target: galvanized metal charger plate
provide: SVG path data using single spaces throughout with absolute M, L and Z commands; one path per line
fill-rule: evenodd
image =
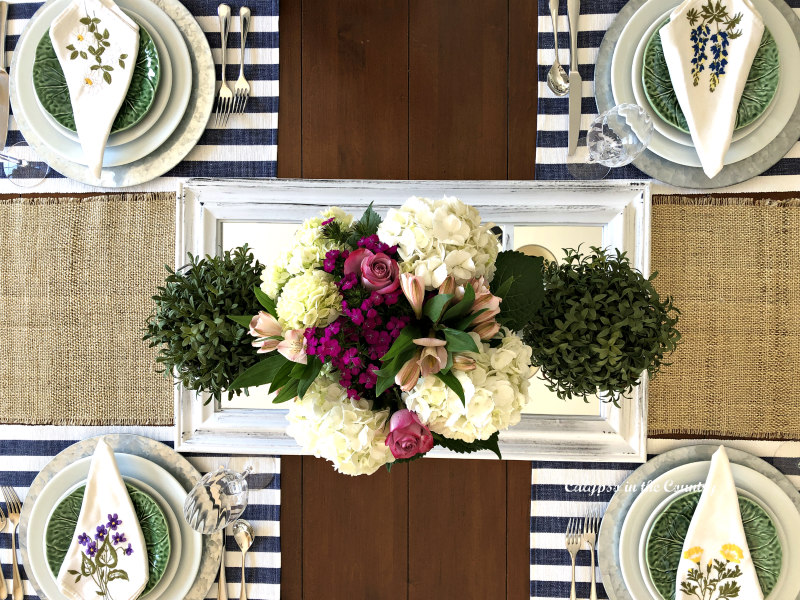
M 93 177 L 87 166 L 68 160 L 50 148 L 46 140 L 36 135 L 20 111 L 14 111 L 18 128 L 28 143 L 51 168 L 65 176 L 85 184 L 99 187 L 118 188 L 141 184 L 164 174 L 178 164 L 198 142 L 207 125 L 213 107 L 216 79 L 214 60 L 205 34 L 193 16 L 179 0 L 144 0 L 156 5 L 176 24 L 182 35 L 189 52 L 191 63 L 192 86 L 188 105 L 178 126 L 165 142 L 147 156 L 130 163 L 114 167 L 104 167 L 99 180 Z M 21 38 L 41 13 L 58 0 L 47 0 L 31 18 Z M 19 106 L 22 101 L 16 87 L 11 86 L 11 106 Z M 10 69 L 14 73 L 17 66 L 19 53 L 14 53 Z
M 776 138 L 761 150 L 746 159 L 725 166 L 713 179 L 709 179 L 701 168 L 677 164 L 646 150 L 633 162 L 635 166 L 648 175 L 665 183 L 680 187 L 697 188 L 716 188 L 728 186 L 748 180 L 766 171 L 787 154 L 800 137 L 800 102 L 798 102 L 788 124 Z M 611 84 L 611 67 L 614 51 L 622 30 L 637 10 L 645 4 L 648 0 L 630 0 L 620 11 L 605 34 L 599 49 L 595 69 L 595 94 L 599 113 L 608 110 L 616 104 L 613 96 Z M 800 20 L 794 12 L 784 0 L 768 0 L 778 9 L 792 29 L 796 37 L 800 41 Z
M 601 524 L 598 539 L 598 562 L 602 576 L 603 585 L 610 600 L 643 600 L 632 596 L 628 590 L 622 575 L 618 552 L 620 535 L 625 518 L 631 506 L 645 485 L 673 468 L 690 463 L 701 461 L 709 461 L 720 445 L 704 444 L 680 448 L 664 453 L 649 461 L 637 469 L 622 483 L 609 504 Z M 791 482 L 777 469 L 760 458 L 745 452 L 726 447 L 726 452 L 731 463 L 745 466 L 765 476 L 777 485 L 800 511 L 800 494 Z M 796 600 L 800 600 L 799 594 Z
M 168 471 L 188 492 L 200 478 L 200 473 L 182 456 L 166 445 L 145 437 L 125 434 L 110 434 L 101 436 L 115 452 L 143 457 Z M 27 549 L 28 525 L 32 509 L 37 498 L 50 480 L 63 469 L 78 460 L 92 455 L 100 437 L 93 437 L 70 446 L 57 455 L 44 467 L 31 484 L 24 501 L 19 526 L 19 535 L 23 564 L 28 564 L 29 560 Z M 219 568 L 222 546 L 222 531 L 211 535 L 203 536 L 202 556 L 199 569 L 191 588 L 183 600 L 203 600 L 214 581 Z M 26 573 L 29 581 L 40 598 L 47 598 L 29 569 Z M 182 514 L 177 514 L 177 518 L 182 518 Z

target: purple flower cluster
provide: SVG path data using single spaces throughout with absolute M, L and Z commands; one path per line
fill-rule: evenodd
M 343 315 L 324 328 L 310 328 L 305 331 L 308 354 L 317 356 L 323 363 L 330 363 L 340 374 L 339 382 L 347 391 L 348 396 L 355 399 L 375 395 L 369 391 L 374 390 L 377 380 L 375 372 L 381 368 L 380 358 L 387 352 L 404 327 L 411 321 L 411 309 L 406 303 L 398 304 L 403 296 L 401 288 L 385 294 L 367 290 L 354 272 L 344 276 L 344 263 L 350 254 L 347 250 L 331 250 L 326 255 L 323 265 L 324 271 L 334 274 L 343 297 Z M 388 255 L 396 255 L 396 248 L 381 242 L 376 235 L 360 239 L 358 246 L 376 253 L 382 252 Z
M 79 544 L 84 547 L 85 554 L 90 558 L 94 558 L 98 550 L 98 543 L 104 542 L 109 535 L 111 530 L 115 531 L 122 523 L 117 514 L 108 514 L 108 522 L 105 524 L 101 524 L 96 527 L 96 532 L 93 539 L 85 532 L 81 533 L 77 539 Z M 111 535 L 111 541 L 115 546 L 128 541 L 124 532 L 120 531 Z M 120 548 L 125 555 L 130 555 L 134 552 L 129 542 L 127 549 Z

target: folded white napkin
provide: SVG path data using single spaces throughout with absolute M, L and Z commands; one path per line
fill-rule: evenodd
M 129 88 L 138 53 L 139 26 L 111 0 L 73 0 L 54 20 L 50 29 L 50 37 L 67 82 L 78 136 L 84 153 L 84 157 L 94 177 L 100 177 L 104 151 L 110 130 Z
M 147 552 L 142 532 L 131 501 L 117 467 L 113 451 L 102 438 L 98 444 L 92 459 L 82 506 L 72 541 L 57 578 L 60 591 L 66 596 L 74 600 L 132 600 L 139 597 L 149 578 Z
M 731 143 L 739 102 L 754 58 L 758 50 L 764 29 L 763 20 L 749 0 L 686 0 L 670 14 L 670 22 L 660 30 L 660 36 L 673 87 L 688 124 L 692 138 L 704 171 L 712 179 L 723 168 L 725 155 Z
M 744 533 L 737 494 L 728 458 L 724 446 L 720 446 L 719 450 L 713 455 L 709 472 L 699 503 L 692 518 L 683 547 L 677 575 L 676 600 L 697 600 L 698 596 L 692 592 L 715 580 L 717 592 L 739 588 L 738 594 L 712 597 L 738 598 L 744 600 L 764 600 Z

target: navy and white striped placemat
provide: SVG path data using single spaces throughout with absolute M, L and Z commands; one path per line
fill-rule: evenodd
M 233 15 L 228 43 L 226 76 L 229 81 L 236 81 L 239 70 L 240 24 L 238 13 L 240 6 L 247 5 L 252 11 L 251 27 L 246 42 L 245 75 L 251 85 L 251 95 L 244 115 L 234 115 L 229 119 L 227 127 L 216 127 L 211 119 L 198 144 L 183 161 L 163 176 L 143 185 L 130 187 L 125 191 L 177 191 L 179 180 L 191 177 L 238 178 L 243 177 L 273 178 L 277 172 L 277 151 L 279 72 L 279 0 L 260 0 L 256 2 L 231 3 Z M 221 39 L 217 14 L 218 0 L 181 0 L 205 31 L 217 68 L 217 82 L 221 77 Z M 70 180 L 51 170 L 46 181 L 32 188 L 19 188 L 6 179 L 0 169 L 0 193 L 76 193 L 94 191 L 98 189 Z M 9 7 L 6 52 L 8 64 L 20 35 L 31 17 L 43 3 L 12 1 Z M 7 147 L 24 140 L 12 115 L 6 143 Z
M 556 97 L 546 85 L 547 74 L 555 58 L 552 27 L 548 0 L 538 0 L 538 110 L 536 160 L 536 180 L 572 180 L 566 167 L 568 132 L 568 96 Z M 598 113 L 594 91 L 594 70 L 599 48 L 606 31 L 628 0 L 582 0 L 579 22 L 578 49 L 579 71 L 583 80 L 581 131 L 585 131 Z M 787 190 L 797 190 L 800 186 L 800 143 L 796 143 L 786 156 L 762 175 L 743 183 L 713 191 L 738 192 L 757 192 Z M 559 35 L 559 58 L 562 65 L 569 65 L 569 30 L 566 12 L 567 0 L 560 0 L 558 23 Z M 631 165 L 610 170 L 608 178 L 625 179 L 651 179 Z M 654 191 L 658 193 L 676 192 L 677 188 L 658 183 Z M 788 0 L 788 4 L 800 16 L 800 0 Z
M 534 461 L 532 467 L 530 536 L 530 598 L 538 600 L 568 599 L 570 595 L 571 575 L 571 559 L 565 547 L 565 531 L 570 518 L 583 518 L 594 509 L 603 513 L 618 487 L 639 465 L 628 463 L 597 463 Z M 648 451 L 652 456 L 680 446 L 701 443 L 721 443 L 762 457 L 786 474 L 795 486 L 800 488 L 800 443 L 754 442 L 695 440 L 649 440 Z M 577 558 L 576 577 L 577 598 L 589 598 L 591 570 L 589 552 L 580 552 Z M 597 569 L 598 599 L 609 598 L 602 586 L 601 575 Z M 774 458 L 777 456 L 794 458 Z
M 247 591 L 249 600 L 279 600 L 281 566 L 280 543 L 280 460 L 276 458 L 186 454 L 187 459 L 203 473 L 222 465 L 239 471 L 247 464 L 253 465 L 253 483 L 255 487 L 267 486 L 250 492 L 248 505 L 243 516 L 254 526 L 257 538 L 248 555 L 247 576 Z M 29 486 L 42 468 L 57 454 L 69 446 L 83 439 L 107 433 L 125 433 L 145 436 L 172 446 L 174 431 L 172 427 L 69 427 L 1 425 L 0 430 L 0 484 L 13 486 L 23 502 Z M 241 579 L 241 555 L 232 536 L 227 538 L 226 572 L 229 598 L 238 597 Z M 0 561 L 9 591 L 12 582 L 10 525 L 0 535 Z M 20 565 L 25 587 L 25 600 L 34 600 L 38 598 L 26 579 L 24 565 Z M 215 583 L 206 595 L 207 599 L 217 599 L 217 587 Z M 267 485 L 268 474 L 275 475 Z M 6 597 L 0 591 L 0 598 Z

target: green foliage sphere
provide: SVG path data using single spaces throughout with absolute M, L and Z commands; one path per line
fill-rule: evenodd
M 246 245 L 215 257 L 207 256 L 202 259 L 190 255 L 190 263 L 175 272 L 167 266 L 168 275 L 163 286 L 154 297 L 155 309 L 147 324 L 147 332 L 143 339 L 150 341 L 150 347 L 159 346 L 156 362 L 163 366 L 164 373 L 179 380 L 187 389 L 208 392 L 215 401 L 219 400 L 235 377 L 261 359 L 251 344 L 252 340 L 247 329 L 229 319 L 228 315 L 255 315 L 262 309 L 252 289 L 260 285 L 263 265 L 256 261 Z M 229 400 L 235 392 L 227 390 Z
M 670 296 L 662 301 L 652 284 L 657 272 L 648 279 L 632 267 L 624 253 L 609 254 L 598 248 L 592 247 L 593 254 L 585 256 L 578 251 L 569 249 L 563 263 L 547 262 L 544 268 L 544 300 L 534 319 L 524 328 L 523 339 L 533 350 L 532 364 L 539 367 L 549 389 L 563 399 L 578 397 L 588 401 L 587 397 L 600 392 L 607 392 L 615 402 L 638 384 L 644 370 L 653 377 L 665 363 L 665 356 L 673 352 L 680 338 L 676 327 L 679 313 Z

